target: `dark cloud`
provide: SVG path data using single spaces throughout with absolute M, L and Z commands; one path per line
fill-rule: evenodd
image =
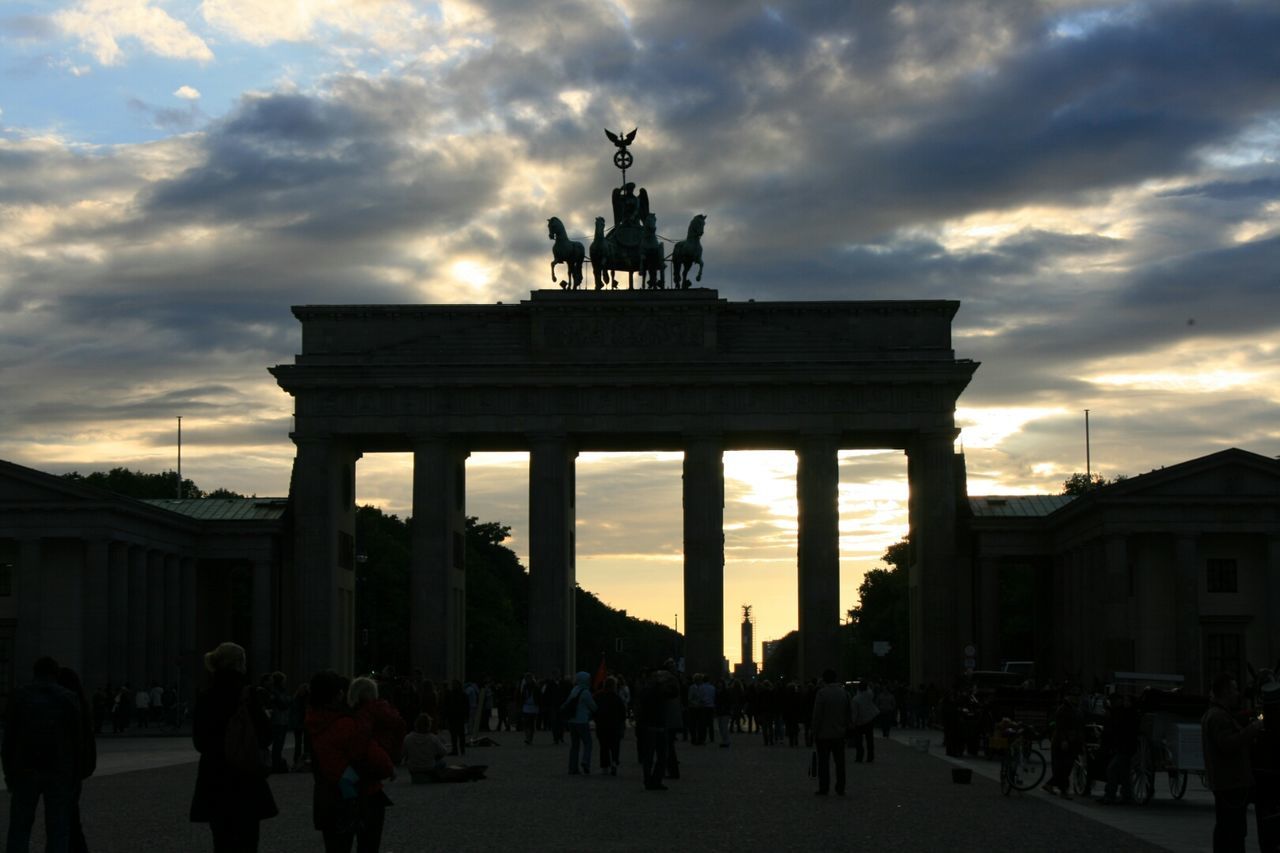
M 44 40 L 52 39 L 58 35 L 59 28 L 51 19 L 45 16 L 29 15 L 14 15 L 0 18 L 0 37 L 17 39 Z
M 1264 223 L 1280 189 L 1273 166 L 1221 156 L 1259 128 L 1280 102 L 1280 10 L 1271 3 L 1172 2 L 1113 14 L 1098 4 L 919 3 L 910 5 L 716 2 L 707 4 L 645 3 L 628 20 L 613 5 L 584 2 L 486 4 L 493 31 L 459 60 L 398 75 L 335 74 L 304 89 L 247 95 L 221 119 L 136 102 L 156 126 L 192 133 L 148 145 L 91 148 L 8 132 L 0 149 L 0 201 L 16 210 L 45 210 L 57 223 L 7 254 L 0 280 L 0 309 L 25 318 L 0 341 L 0 361 L 29 387 L 11 407 L 21 432 L 59 421 L 108 423 L 246 406 L 275 389 L 262 367 L 291 359 L 299 335 L 289 304 L 416 301 L 445 298 L 442 272 L 457 255 L 485 258 L 496 270 L 485 298 L 516 301 L 547 282 L 546 217 L 558 215 L 584 241 L 618 177 L 601 130 L 640 128 L 631 178 L 648 187 L 663 236 L 679 240 L 693 214 L 707 213 L 704 283 L 732 299 L 958 299 L 956 355 L 983 361 L 962 405 L 1050 406 L 1117 395 L 1084 379 L 1099 361 L 1227 340 L 1275 340 L 1280 244 L 1270 233 L 1240 241 L 1241 223 Z M 627 517 L 629 494 L 670 503 L 668 474 L 632 472 L 625 466 L 579 477 L 593 522 Z M 1106 209 L 1114 219 L 1090 233 L 1027 219 L 1026 209 Z M 256 442 L 282 422 L 291 402 L 280 394 L 280 409 L 245 427 L 219 426 L 210 440 Z M 901 476 L 900 457 L 843 463 L 846 481 Z M 990 239 L 952 233 L 966 216 L 996 223 L 1003 210 L 1019 218 Z M 1057 424 L 1029 430 L 1035 440 L 1066 436 Z M 39 31 L 11 18 L 0 24 L 9 34 Z M 1205 411 L 1188 429 L 1219 432 Z M 196 390 L 170 392 L 175 371 Z
M 146 118 L 149 124 L 159 130 L 176 133 L 189 131 L 205 121 L 205 115 L 194 102 L 183 108 L 160 107 L 149 104 L 137 98 L 130 98 L 127 105 L 130 109 Z

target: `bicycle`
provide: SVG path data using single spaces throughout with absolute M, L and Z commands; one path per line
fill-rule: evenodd
M 1026 791 L 1038 786 L 1046 774 L 1047 766 L 1044 756 L 1034 745 L 1034 734 L 1028 726 L 1013 724 L 1002 732 L 1009 742 L 1001 761 L 1000 782 L 1002 794 L 1008 795 L 1011 790 Z

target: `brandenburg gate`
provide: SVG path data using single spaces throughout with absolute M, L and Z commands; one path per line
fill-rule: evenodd
M 519 304 L 298 306 L 292 311 L 302 324 L 302 349 L 293 362 L 270 369 L 282 388 L 295 398 L 295 461 L 291 487 L 295 535 L 291 575 L 284 578 L 281 644 L 285 663 L 299 678 L 326 667 L 350 671 L 353 651 L 355 462 L 365 452 L 412 452 L 411 664 L 435 680 L 465 675 L 465 460 L 472 451 L 529 452 L 529 666 L 534 672 L 572 671 L 575 642 L 575 457 L 580 451 L 683 450 L 684 599 L 686 666 L 689 671 L 719 672 L 723 655 L 723 452 L 746 449 L 791 449 L 797 453 L 799 626 L 803 677 L 839 663 L 838 450 L 897 447 L 908 455 L 910 543 L 911 680 L 948 684 L 969 638 L 958 635 L 966 585 L 956 580 L 955 402 L 978 366 L 952 351 L 951 326 L 958 301 L 727 301 L 711 289 L 536 291 Z

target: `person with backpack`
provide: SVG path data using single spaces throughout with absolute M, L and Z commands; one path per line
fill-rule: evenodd
M 3 742 L 0 746 L 5 783 L 11 795 L 7 850 L 16 853 L 28 851 L 38 801 L 44 800 L 47 851 L 65 853 L 69 848 L 72 805 L 84 757 L 80 755 L 82 723 L 79 697 L 56 682 L 59 664 L 51 657 L 42 657 L 33 664 L 33 683 L 13 692 L 6 710 Z
M 258 691 L 248 686 L 245 649 L 235 643 L 225 642 L 204 656 L 205 666 L 210 674 L 210 686 L 198 695 L 192 715 L 192 739 L 200 757 L 190 811 L 190 821 L 210 824 L 215 853 L 240 853 L 258 850 L 260 821 L 277 816 L 278 809 L 266 779 L 272 733 L 270 721 L 260 702 Z
M 598 709 L 590 690 L 590 675 L 584 671 L 576 673 L 575 684 L 566 699 L 559 708 L 560 718 L 567 723 L 571 739 L 568 774 L 589 774 L 592 749 L 590 726 L 591 715 Z

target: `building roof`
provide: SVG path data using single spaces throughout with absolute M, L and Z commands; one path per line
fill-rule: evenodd
M 287 498 L 223 498 L 177 499 L 149 499 L 142 502 L 149 505 L 200 520 L 233 521 L 278 520 L 283 517 L 287 504 Z
M 1069 504 L 1076 497 L 1072 495 L 1011 495 L 1009 496 L 972 496 L 968 498 L 969 507 L 975 517 L 992 517 L 1015 518 L 1044 517 Z

